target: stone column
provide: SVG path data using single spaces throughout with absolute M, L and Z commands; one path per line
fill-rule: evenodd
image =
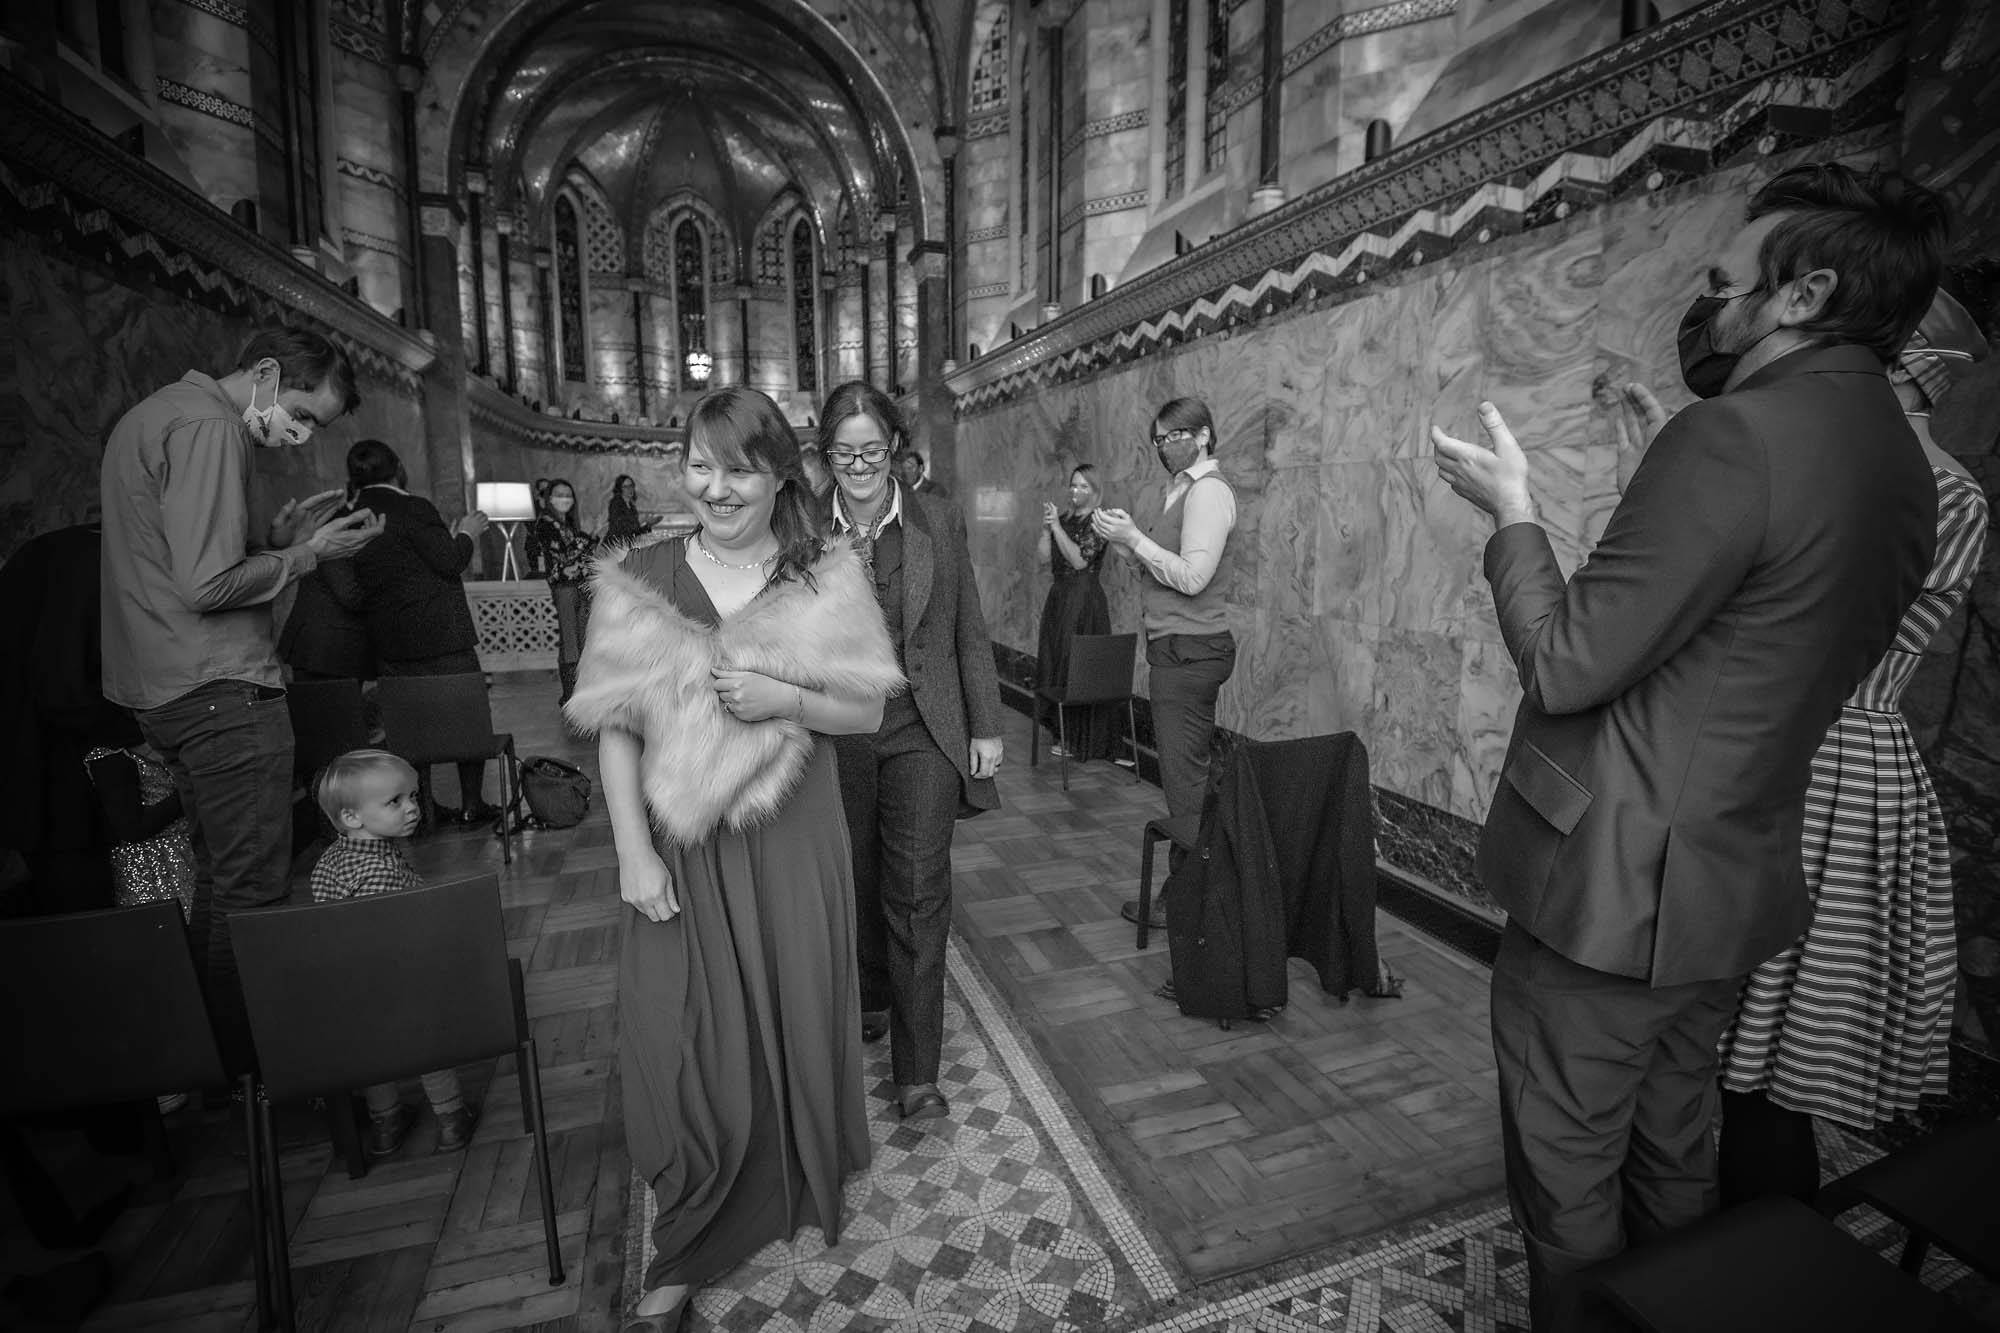
M 206 9 L 176 3 L 154 6 L 152 16 L 158 124 L 175 154 L 185 163 L 196 185 L 217 208 L 242 220 L 239 204 L 252 205 L 259 234 L 281 242 L 286 239 L 282 172 L 273 177 L 262 173 L 268 157 L 277 166 L 276 98 L 255 98 L 250 71 L 253 63 L 276 60 L 275 40 L 261 11 Z M 262 101 L 266 112 L 261 118 L 252 101 Z
M 407 323 L 412 327 L 424 327 L 426 282 L 423 261 L 421 206 L 417 185 L 419 150 L 417 123 L 417 95 L 422 83 L 424 71 L 422 65 L 411 60 L 403 60 L 397 66 L 398 107 L 402 152 L 398 173 L 405 205 L 405 233 L 410 259 L 405 271 L 404 302 Z
M 892 206 L 878 216 L 878 225 L 882 233 L 884 257 L 884 381 L 880 387 L 893 394 L 898 386 L 901 372 L 898 331 L 901 318 L 901 285 L 899 281 L 897 258 L 898 232 L 898 212 Z
M 943 365 L 951 353 L 948 284 L 949 250 L 942 241 L 920 241 L 907 253 L 915 279 L 917 354 L 912 383 L 917 403 L 910 422 L 914 446 L 925 453 L 935 474 L 950 488 L 956 481 L 955 434 L 951 392 L 942 381 Z
M 1259 122 L 1259 193 L 1278 188 L 1282 143 L 1282 99 L 1285 3 L 1281 0 L 1265 0 L 1262 28 L 1262 87 Z M 1277 198 L 1282 201 L 1282 190 Z
M 361 297 L 383 314 L 409 321 L 416 313 L 408 278 L 411 246 L 401 136 L 396 132 L 400 98 L 393 69 L 338 45 L 332 48 L 334 98 L 333 198 L 338 220 L 333 232 L 338 237 L 343 258 L 358 284 Z
M 503 213 L 494 220 L 497 234 L 499 301 L 502 319 L 502 338 L 504 386 L 511 395 L 519 391 L 513 296 L 512 240 L 515 219 Z
M 851 264 L 842 268 L 837 277 L 838 290 L 835 306 L 834 383 L 869 379 L 867 352 L 868 332 L 868 273 L 865 265 Z
M 887 286 L 887 247 L 879 219 L 869 229 L 868 248 L 869 252 L 864 311 L 867 326 L 865 364 L 867 381 L 876 387 L 887 390 L 892 372 L 887 359 L 887 322 L 890 317 L 891 303 Z
M 455 237 L 461 227 L 457 207 L 448 196 L 425 195 L 422 205 L 425 336 L 437 350 L 438 360 L 424 380 L 424 426 L 422 443 L 433 482 L 432 500 L 448 518 L 463 514 L 469 508 L 475 472 L 466 383 L 466 349 L 462 343 Z
M 554 339 L 553 254 L 549 247 L 537 247 L 534 257 L 535 275 L 535 304 L 539 349 L 539 379 L 542 401 L 550 406 L 559 404 L 560 398 Z
M 484 208 L 487 180 L 484 170 L 468 167 L 464 175 L 468 197 L 467 216 L 470 273 L 472 280 L 473 323 L 475 347 L 472 351 L 471 361 L 475 373 L 485 377 L 491 374 L 486 278 Z
M 961 141 L 954 126 L 941 125 L 934 131 L 942 166 L 942 186 L 944 197 L 944 243 L 947 248 L 943 293 L 947 315 L 946 347 L 948 356 L 964 341 L 963 279 L 961 270 L 966 248 L 961 244 L 958 222 L 958 157 Z

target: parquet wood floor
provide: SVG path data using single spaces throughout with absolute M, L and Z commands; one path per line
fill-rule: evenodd
M 1492 1058 L 1487 1030 L 1487 971 L 1382 913 L 1377 926 L 1382 958 L 1406 984 L 1403 998 L 1333 1000 L 1303 963 L 1292 965 L 1289 1005 L 1274 1022 L 1222 1027 L 1187 1017 L 1153 992 L 1171 975 L 1164 935 L 1142 952 L 1118 907 L 1137 892 L 1140 832 L 1164 808 L 1159 790 L 1104 762 L 1071 769 L 1070 791 L 1059 791 L 1054 765 L 1026 769 L 1027 720 L 1014 715 L 1001 782 L 1006 809 L 961 825 L 956 844 L 956 926 L 1171 1249 L 1198 1282 L 1234 1274 L 1497 1191 L 1502 1179 Z
M 1383 917 L 1382 955 L 1407 982 L 1405 999 L 1332 1002 L 1302 968 L 1294 973 L 1291 1004 L 1276 1022 L 1232 1030 L 1184 1017 L 1151 993 L 1168 974 L 1164 939 L 1142 954 L 1117 907 L 1135 892 L 1139 829 L 1161 807 L 1158 790 L 1105 763 L 1072 770 L 1071 791 L 1059 791 L 1054 766 L 1026 769 L 1027 721 L 1013 716 L 1001 784 L 1008 808 L 958 828 L 955 925 L 1152 1224 L 1195 1281 L 1236 1273 L 1495 1190 L 1500 1178 L 1483 970 Z M 513 867 L 501 871 L 498 843 L 475 833 L 445 833 L 417 844 L 412 858 L 433 881 L 500 872 L 509 949 L 527 968 L 529 1009 L 543 1064 L 558 1220 L 569 1280 L 551 1289 L 543 1267 L 540 1214 L 512 1068 L 466 1067 L 461 1076 L 486 1110 L 469 1151 L 431 1157 L 434 1128 L 426 1111 L 402 1152 L 355 1181 L 333 1160 L 317 1115 L 292 1107 L 279 1121 L 300 1327 L 309 1331 L 521 1329 L 593 1333 L 616 1328 L 628 1178 L 617 1087 L 613 974 L 618 907 L 609 833 L 599 800 L 583 826 L 521 839 Z M 184 1173 L 166 1182 L 139 1181 L 135 1200 L 100 1244 L 117 1272 L 115 1289 L 86 1328 L 242 1331 L 253 1326 L 247 1198 L 236 1113 L 189 1110 L 170 1121 Z M 593 757 L 558 731 L 550 680 L 501 678 L 495 710 L 523 753 Z M 69 1256 L 37 1250 L 9 1210 L 0 1214 L 0 1274 L 36 1271 Z M 117 1182 L 66 1175 L 79 1203 Z

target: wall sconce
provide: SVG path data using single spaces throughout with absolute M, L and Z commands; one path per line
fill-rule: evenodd
M 713 357 L 704 349 L 696 348 L 688 352 L 685 359 L 689 376 L 696 384 L 706 384 L 711 376 L 714 365 Z
M 521 578 L 514 547 L 514 537 L 522 523 L 533 520 L 536 515 L 533 488 L 529 483 L 477 483 L 475 507 L 485 513 L 492 524 L 501 530 L 505 544 L 502 566 L 498 576 L 503 580 Z

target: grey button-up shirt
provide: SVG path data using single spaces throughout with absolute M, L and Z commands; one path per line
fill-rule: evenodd
M 211 376 L 191 372 L 132 407 L 112 428 L 102 465 L 103 556 L 101 581 L 102 683 L 107 698 L 137 710 L 159 707 L 211 681 L 234 680 L 277 686 L 282 678 L 274 640 L 271 602 L 288 583 L 315 568 L 316 558 L 308 547 L 251 552 L 249 487 L 252 449 L 240 414 Z

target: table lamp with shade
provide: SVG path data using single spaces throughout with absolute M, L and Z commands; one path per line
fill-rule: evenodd
M 529 483 L 483 483 L 476 484 L 476 505 L 503 534 L 505 548 L 500 575 L 501 580 L 522 578 L 516 558 L 514 539 L 520 525 L 536 518 L 533 488 Z

